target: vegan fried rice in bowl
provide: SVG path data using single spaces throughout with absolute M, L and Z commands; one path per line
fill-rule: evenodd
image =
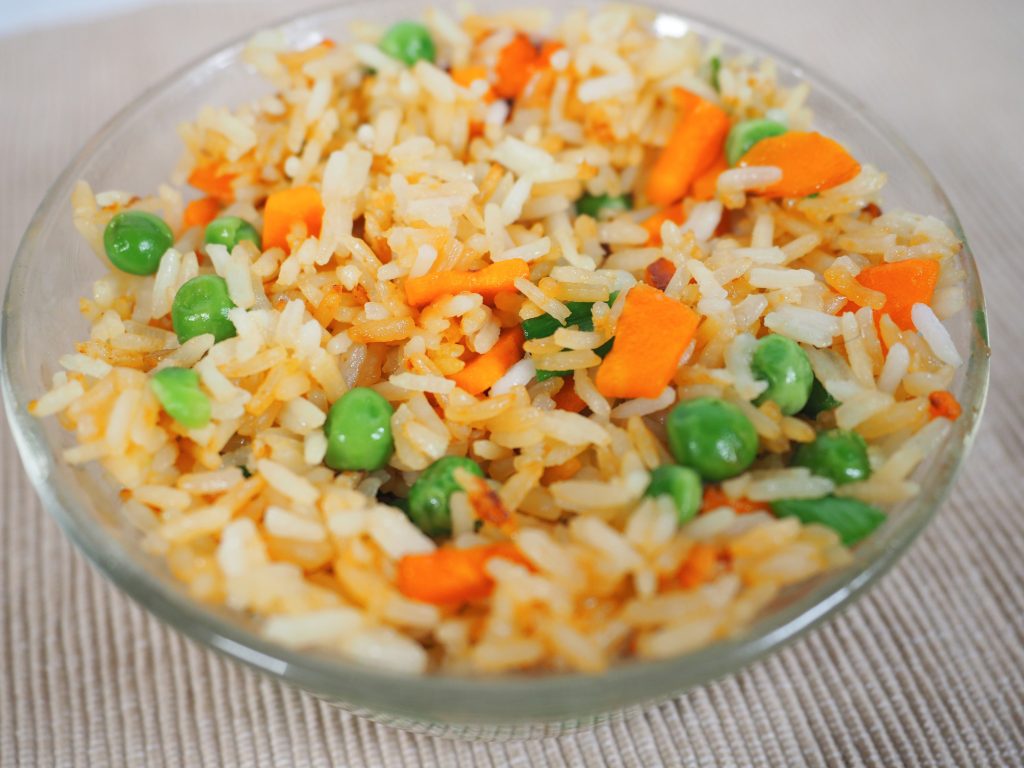
M 141 130 L 145 104 L 121 117 L 80 156 L 44 205 L 65 216 L 68 190 L 80 262 L 65 279 L 87 328 L 64 313 L 66 346 L 19 347 L 18 287 L 31 283 L 24 265 L 12 280 L 5 327 L 5 380 L 31 475 L 72 536 L 130 592 L 174 624 L 218 648 L 324 695 L 376 713 L 444 723 L 570 719 L 663 695 L 730 670 L 782 642 L 856 593 L 911 540 L 944 494 L 979 416 L 988 366 L 978 279 L 946 200 L 901 146 L 822 85 L 827 121 L 813 114 L 814 93 L 785 66 L 722 43 L 727 34 L 647 9 L 595 5 L 554 19 L 542 10 L 437 10 L 384 25 L 353 5 L 258 35 L 190 71 L 211 84 L 203 98 L 172 89 L 148 97 L 183 119 L 172 162 L 145 175 L 90 173 L 121 130 Z M 68 511 L 62 477 L 74 478 L 108 519 L 102 524 Z M 485 689 L 551 692 L 546 703 L 481 705 L 473 697 Z M 227 74 L 270 84 L 241 101 L 213 83 Z M 886 192 L 903 183 L 926 208 L 910 213 Z M 430 703 L 445 685 L 466 695 L 462 702 Z M 17 358 L 38 355 L 34 379 Z M 109 568 L 112 548 L 133 551 Z

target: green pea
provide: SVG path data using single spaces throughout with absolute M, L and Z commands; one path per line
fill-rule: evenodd
M 739 161 L 755 144 L 763 139 L 784 134 L 787 130 L 787 126 L 779 121 L 763 118 L 740 121 L 732 126 L 726 139 L 725 152 L 727 161 L 730 166 L 735 166 Z
M 705 481 L 719 481 L 738 475 L 748 468 L 757 456 L 758 438 L 752 423 L 737 406 L 714 397 L 700 397 L 678 404 L 669 415 L 666 426 L 670 448 L 679 464 L 694 468 Z
M 683 524 L 695 517 L 700 508 L 702 500 L 702 486 L 700 476 L 692 468 L 675 465 L 664 465 L 656 468 L 651 474 L 651 478 L 644 495 L 649 497 L 670 496 L 677 511 L 679 524 Z
M 819 433 L 813 442 L 800 445 L 794 453 L 792 464 L 810 469 L 813 474 L 831 479 L 838 485 L 867 479 L 871 473 L 866 444 L 862 437 L 854 432 L 835 429 Z
M 379 45 L 380 49 L 393 58 L 403 62 L 408 66 L 412 66 L 418 60 L 434 61 L 436 56 L 436 48 L 428 30 L 421 24 L 410 21 L 401 21 L 390 27 L 381 39 Z
M 420 476 L 411 487 L 408 495 L 409 517 L 425 533 L 436 538 L 450 536 L 452 529 L 449 501 L 452 494 L 462 489 L 454 477 L 455 469 L 461 469 L 480 477 L 484 476 L 483 471 L 475 461 L 466 457 L 445 456 L 432 463 Z
M 807 402 L 800 413 L 811 418 L 816 418 L 821 412 L 836 409 L 841 403 L 832 396 L 824 387 L 819 380 L 815 377 L 813 381 Z
M 236 306 L 230 298 L 226 282 L 223 278 L 215 275 L 200 275 L 188 281 L 181 286 L 173 299 L 171 312 L 173 327 L 181 344 L 197 335 L 213 334 L 217 342 L 235 336 L 237 332 L 235 327 L 228 317 L 228 311 Z
M 324 431 L 328 441 L 325 462 L 328 467 L 338 471 L 360 470 L 372 471 L 385 466 L 393 451 L 393 439 L 390 422 L 394 409 L 388 401 L 374 390 L 366 387 L 356 387 L 334 402 L 330 408 L 324 426 Z
M 161 257 L 173 243 L 173 234 L 170 228 L 159 216 L 143 211 L 122 211 L 112 217 L 105 228 L 103 238 L 106 254 L 114 266 L 124 272 L 136 275 L 152 275 L 158 270 Z
M 224 216 L 213 220 L 206 228 L 204 240 L 205 244 L 217 244 L 224 245 L 230 253 L 239 242 L 245 240 L 254 243 L 258 249 L 262 247 L 260 235 L 252 224 L 239 217 L 233 216 Z
M 613 215 L 620 212 L 631 210 L 632 206 L 632 197 L 628 194 L 614 196 L 606 194 L 598 195 L 585 194 L 575 202 L 577 214 L 584 214 L 598 220 L 605 214 Z
M 806 352 L 793 340 L 777 334 L 770 334 L 758 340 L 751 363 L 751 368 L 755 378 L 768 382 L 768 387 L 755 401 L 756 405 L 771 400 L 778 404 L 783 414 L 791 415 L 800 411 L 807 403 L 814 377 Z
M 829 496 L 817 499 L 783 499 L 770 502 L 770 508 L 777 517 L 795 517 L 805 524 L 815 523 L 826 526 L 838 533 L 843 544 L 847 546 L 851 546 L 866 537 L 886 519 L 886 515 L 877 508 L 852 498 Z
M 211 405 L 209 399 L 199 386 L 199 376 L 194 370 L 169 366 L 156 372 L 150 378 L 149 384 L 165 412 L 181 425 L 190 428 L 200 428 L 206 426 L 211 416 Z

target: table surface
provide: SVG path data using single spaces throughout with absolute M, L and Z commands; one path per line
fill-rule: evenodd
M 781 652 L 721 681 L 645 711 L 636 719 L 546 741 L 468 744 L 403 733 L 353 717 L 214 655 L 156 622 L 91 569 L 44 513 L 28 484 L 7 429 L 0 431 L 0 763 L 10 765 L 486 765 L 589 766 L 1020 765 L 1024 760 L 1024 558 L 1022 397 L 1024 326 L 1018 319 L 1024 260 L 1020 247 L 1024 182 L 1024 106 L 1018 77 L 1024 73 L 1024 3 L 1012 0 L 973 3 L 867 0 L 852 4 L 746 0 L 705 7 L 695 1 L 678 3 L 789 51 L 853 92 L 908 138 L 951 195 L 981 266 L 995 351 L 992 386 L 984 425 L 951 498 L 898 566 L 850 610 Z M 193 55 L 284 13 L 281 3 L 225 4 L 190 4 L 186 14 L 166 5 L 0 39 L 0 273 L 5 276 L 19 238 L 46 188 L 82 143 L 114 111 Z

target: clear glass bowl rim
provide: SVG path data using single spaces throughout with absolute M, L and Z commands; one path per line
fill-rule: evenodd
M 137 566 L 115 542 L 89 523 L 89 514 L 75 501 L 75 489 L 49 482 L 58 458 L 52 451 L 37 420 L 27 413 L 28 402 L 40 393 L 25 390 L 11 375 L 10 312 L 25 281 L 23 265 L 29 255 L 28 233 L 40 226 L 48 209 L 67 204 L 59 192 L 76 179 L 90 156 L 125 122 L 143 110 L 173 84 L 192 78 L 200 82 L 205 74 L 234 61 L 249 33 L 177 69 L 114 116 L 87 142 L 52 185 L 32 218 L 13 263 L 5 298 L 0 346 L 2 385 L 8 418 L 27 473 L 46 508 L 65 532 L 106 577 L 155 616 L 205 646 L 318 695 L 370 712 L 455 723 L 545 722 L 599 714 L 608 708 L 601 704 L 609 690 L 620 690 L 614 709 L 662 698 L 737 670 L 789 642 L 850 603 L 890 568 L 927 523 L 948 493 L 980 421 L 988 385 L 990 348 L 979 329 L 972 332 L 966 375 L 959 393 L 964 410 L 952 439 L 946 441 L 935 460 L 932 481 L 873 537 L 858 547 L 853 565 L 824 577 L 817 586 L 793 602 L 760 618 L 741 636 L 663 661 L 626 661 L 600 674 L 560 673 L 498 677 L 404 676 L 360 665 L 323 653 L 292 650 L 268 641 L 248 629 L 193 600 L 170 583 Z M 847 108 L 859 112 L 879 136 L 910 161 L 944 206 L 941 213 L 964 243 L 962 256 L 969 308 L 985 311 L 979 274 L 954 209 L 931 172 L 898 135 L 858 99 L 789 56 L 718 23 L 656 3 L 644 3 L 658 13 L 682 20 L 703 36 L 721 39 L 761 57 L 768 56 Z M 274 26 L 314 28 L 319 17 L 381 5 L 358 0 L 330 5 L 286 19 Z M 399 5 L 393 0 L 380 0 L 386 5 Z

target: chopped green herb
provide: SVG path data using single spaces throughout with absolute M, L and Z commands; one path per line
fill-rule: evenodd
M 547 370 L 537 370 L 535 376 L 537 381 L 540 382 L 555 377 L 565 377 L 570 375 L 574 372 L 570 370 L 553 371 Z M 594 352 L 603 359 L 611 350 L 614 339 L 610 339 L 595 349 Z
M 726 139 L 725 150 L 727 162 L 730 166 L 735 166 L 739 161 L 755 144 L 763 139 L 784 134 L 787 130 L 787 126 L 779 121 L 763 118 L 757 118 L 738 122 L 733 125 Z
M 377 497 L 377 501 L 382 504 L 397 508 L 408 514 L 409 508 L 408 499 L 389 492 L 380 492 Z
M 708 63 L 708 79 L 710 84 L 716 92 L 720 92 L 720 81 L 721 59 L 718 55 L 711 57 Z
M 770 502 L 772 513 L 779 517 L 796 517 L 804 524 L 817 523 L 833 529 L 840 537 L 844 545 L 851 546 L 866 537 L 886 519 L 886 515 L 877 508 L 852 498 L 827 496 L 819 499 L 782 499 Z
M 545 338 L 554 334 L 558 328 L 576 326 L 583 331 L 593 331 L 592 309 L 595 302 L 570 301 L 565 303 L 570 311 L 570 315 L 563 324 L 549 314 L 544 314 L 522 321 L 521 324 L 526 340 Z M 613 304 L 619 292 L 613 291 L 607 301 L 609 305 Z
M 836 409 L 841 403 L 832 396 L 824 387 L 819 380 L 815 377 L 812 383 L 809 395 L 801 414 L 808 417 L 813 418 L 817 417 L 821 412 Z
M 605 212 L 614 214 L 630 210 L 633 204 L 632 196 L 628 194 L 613 196 L 607 194 L 595 195 L 584 194 L 575 204 L 576 210 L 578 214 L 590 216 L 595 219 L 600 219 Z

